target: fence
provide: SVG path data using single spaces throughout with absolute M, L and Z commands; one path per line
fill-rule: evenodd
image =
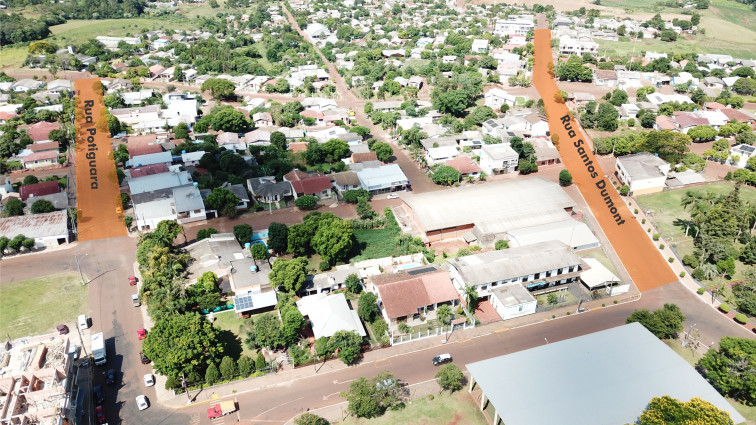
M 396 334 L 392 329 L 389 339 L 391 346 L 427 338 L 439 336 L 448 333 L 447 337 L 456 330 L 464 330 L 475 327 L 475 322 L 467 320 L 465 323 L 448 326 L 437 327 L 423 331 L 414 331 L 407 333 Z

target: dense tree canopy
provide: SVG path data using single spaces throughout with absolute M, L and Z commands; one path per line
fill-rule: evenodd
M 756 401 L 756 341 L 751 339 L 725 336 L 721 339 L 718 349 L 710 348 L 704 357 L 699 360 L 697 366 L 705 379 L 721 393 L 727 396 L 732 397 L 749 405 L 754 405 Z
M 663 308 L 651 312 L 646 309 L 636 310 L 627 318 L 626 323 L 639 322 L 658 338 L 663 339 L 669 339 L 676 338 L 679 332 L 683 330 L 683 323 L 685 316 L 677 305 L 673 304 L 665 304 Z
M 359 417 L 370 418 L 377 417 L 383 414 L 386 410 L 402 401 L 404 395 L 398 382 L 390 372 L 384 371 L 369 380 L 363 377 L 350 383 L 349 391 L 342 393 L 342 397 L 346 398 L 348 402 L 348 412 L 352 415 Z
M 203 83 L 201 87 L 202 91 L 210 91 L 212 97 L 216 99 L 226 99 L 231 97 L 234 95 L 235 85 L 230 81 L 225 79 L 217 78 L 210 78 Z
M 287 291 L 298 292 L 304 284 L 307 272 L 308 262 L 306 258 L 301 257 L 290 259 L 286 259 L 278 258 L 273 264 L 272 271 L 269 276 L 270 283 L 275 287 L 283 287 Z
M 719 409 L 711 403 L 696 397 L 687 402 L 683 402 L 666 395 L 661 397 L 654 397 L 650 402 L 648 407 L 640 416 L 639 425 L 734 425 L 734 422 L 728 413 Z

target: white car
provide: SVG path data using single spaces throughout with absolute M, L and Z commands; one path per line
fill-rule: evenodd
M 155 384 L 154 380 L 154 376 L 151 374 L 145 374 L 143 380 L 144 378 L 144 382 L 145 386 L 149 387 L 154 385 Z
M 145 395 L 140 395 L 136 397 L 136 400 L 137 406 L 140 411 L 143 410 L 147 409 L 149 406 L 147 399 Z
M 399 198 L 399 195 L 395 193 L 391 193 L 393 194 L 389 194 L 386 199 L 395 199 Z

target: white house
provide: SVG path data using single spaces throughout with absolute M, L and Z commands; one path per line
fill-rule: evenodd
M 488 51 L 489 45 L 489 41 L 485 39 L 475 39 L 472 44 L 471 49 L 472 53 L 485 53 Z
M 735 165 L 740 168 L 745 168 L 749 159 L 756 154 L 756 147 L 750 145 L 741 144 L 734 146 L 730 149 L 730 153 L 731 157 L 729 161 L 730 164 Z M 734 164 L 732 160 L 733 155 L 739 157 L 738 161 Z
M 367 335 L 356 311 L 350 308 L 343 293 L 339 293 L 331 295 L 327 293 L 318 293 L 318 294 L 306 296 L 296 302 L 297 307 L 303 316 L 309 320 L 315 339 L 322 337 L 330 337 L 339 331 L 353 331 L 362 336 Z
M 645 152 L 618 157 L 616 163 L 616 170 L 619 178 L 623 184 L 628 184 L 631 194 L 638 195 L 659 192 L 663 191 L 668 174 L 670 170 L 670 164 L 655 155 Z
M 204 156 L 205 152 L 203 149 L 198 151 L 190 152 L 182 152 L 181 157 L 183 162 L 185 166 L 198 166 L 200 159 Z
M 510 107 L 514 107 L 516 103 L 516 97 L 512 95 L 501 89 L 495 88 L 490 90 L 484 94 L 485 106 L 490 107 L 496 111 L 499 111 L 504 103 Z
M 503 320 L 519 317 L 536 313 L 537 301 L 531 293 L 519 283 L 511 283 L 496 287 L 491 292 L 490 303 Z
M 455 146 L 441 146 L 439 147 L 431 148 L 427 149 L 426 158 L 428 165 L 434 165 L 438 163 L 444 162 L 457 156 L 459 152 Z
M 480 167 L 488 175 L 502 174 L 514 172 L 518 164 L 519 154 L 512 149 L 509 143 L 503 143 L 501 144 L 485 144 L 481 147 L 480 160 Z
M 526 36 L 530 31 L 534 30 L 534 23 L 533 16 L 529 15 L 510 15 L 507 20 L 501 19 L 496 20 L 494 28 L 493 35 L 502 37 L 505 36 Z

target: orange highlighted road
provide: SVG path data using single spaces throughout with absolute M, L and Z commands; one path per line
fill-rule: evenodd
M 553 77 L 549 72 L 549 66 L 552 62 L 551 33 L 548 29 L 535 30 L 535 61 L 533 80 L 543 100 L 548 118 L 551 134 L 558 136 L 557 147 L 565 165 L 572 175 L 574 181 L 610 242 L 639 290 L 646 291 L 678 280 L 659 251 L 630 211 L 601 169 L 577 124 L 564 103 L 555 101 L 554 96 L 559 90 Z
M 76 139 L 75 160 L 76 170 L 77 214 L 77 238 L 81 241 L 118 237 L 127 235 L 122 208 L 121 199 L 102 92 L 102 85 L 99 79 L 82 79 L 74 81 L 75 93 L 75 117 Z

